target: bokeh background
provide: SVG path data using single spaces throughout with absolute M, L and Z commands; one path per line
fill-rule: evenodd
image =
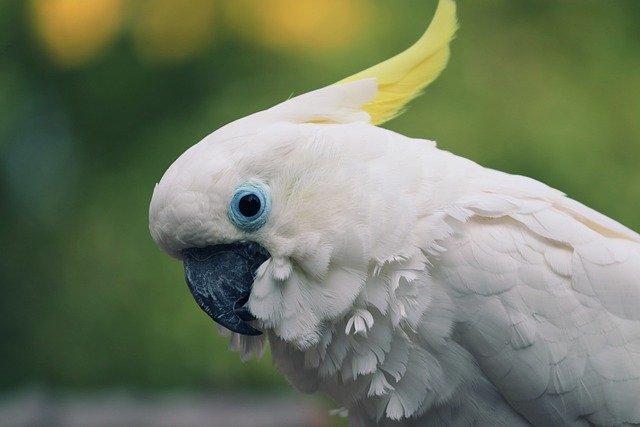
M 231 401 L 260 402 L 281 398 L 313 409 L 316 425 L 335 425 L 343 422 L 323 416 L 328 403 L 294 394 L 272 367 L 269 356 L 242 364 L 210 321 L 196 306 L 184 285 L 180 263 L 165 256 L 154 245 L 147 230 L 147 209 L 154 184 L 177 156 L 211 131 L 228 122 L 298 94 L 327 85 L 401 51 L 421 35 L 436 6 L 435 0 L 90 0 L 0 0 L 0 393 L 1 424 L 19 423 L 20 414 L 73 398 L 116 393 L 122 398 L 146 396 L 243 396 Z M 639 231 L 640 227 L 640 4 L 639 0 L 528 0 L 458 1 L 461 25 L 448 69 L 405 114 L 384 126 L 408 135 L 438 140 L 439 146 L 490 167 L 537 178 Z M 205 425 L 234 425 L 209 418 Z M 266 415 L 253 425 L 268 425 Z

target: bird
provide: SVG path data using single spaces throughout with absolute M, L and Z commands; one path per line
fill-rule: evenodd
M 408 137 L 379 126 L 402 112 L 445 68 L 458 25 L 454 0 L 440 0 L 428 29 L 416 43 L 398 55 L 326 87 L 303 94 L 222 126 L 188 149 L 168 169 L 154 189 L 149 208 L 149 232 L 160 249 L 183 263 L 187 286 L 200 308 L 219 325 L 243 360 L 262 354 L 268 344 L 275 365 L 293 387 L 306 393 L 322 393 L 331 397 L 352 426 L 465 426 L 470 425 L 601 426 L 640 425 L 640 234 L 534 179 L 493 170 L 438 148 L 434 141 Z

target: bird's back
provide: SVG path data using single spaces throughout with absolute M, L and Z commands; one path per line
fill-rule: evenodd
M 482 371 L 514 408 L 535 425 L 624 425 L 640 423 L 640 321 L 640 236 L 625 227 L 534 180 L 487 170 L 474 169 L 468 189 L 449 210 L 444 220 L 452 231 L 440 243 L 444 249 L 432 272 L 437 282 L 447 290 L 456 308 L 455 339 L 475 357 Z

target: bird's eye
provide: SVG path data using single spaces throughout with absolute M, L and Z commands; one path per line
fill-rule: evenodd
M 247 183 L 240 186 L 235 192 L 229 208 L 228 215 L 232 223 L 241 230 L 249 232 L 255 231 L 262 227 L 266 222 L 270 208 L 270 199 L 267 187 L 258 183 Z
M 251 193 L 245 195 L 241 197 L 238 203 L 238 209 L 241 214 L 245 217 L 249 218 L 254 216 L 258 214 L 262 206 L 260 199 L 256 194 Z

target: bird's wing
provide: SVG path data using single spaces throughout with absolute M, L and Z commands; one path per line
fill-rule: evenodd
M 455 336 L 476 358 L 483 371 L 515 409 L 536 425 L 619 425 L 640 423 L 640 236 L 612 220 L 533 180 L 496 173 L 476 181 L 474 191 L 442 217 L 450 229 L 449 236 L 440 242 L 444 250 L 433 274 L 452 294 L 460 320 Z

